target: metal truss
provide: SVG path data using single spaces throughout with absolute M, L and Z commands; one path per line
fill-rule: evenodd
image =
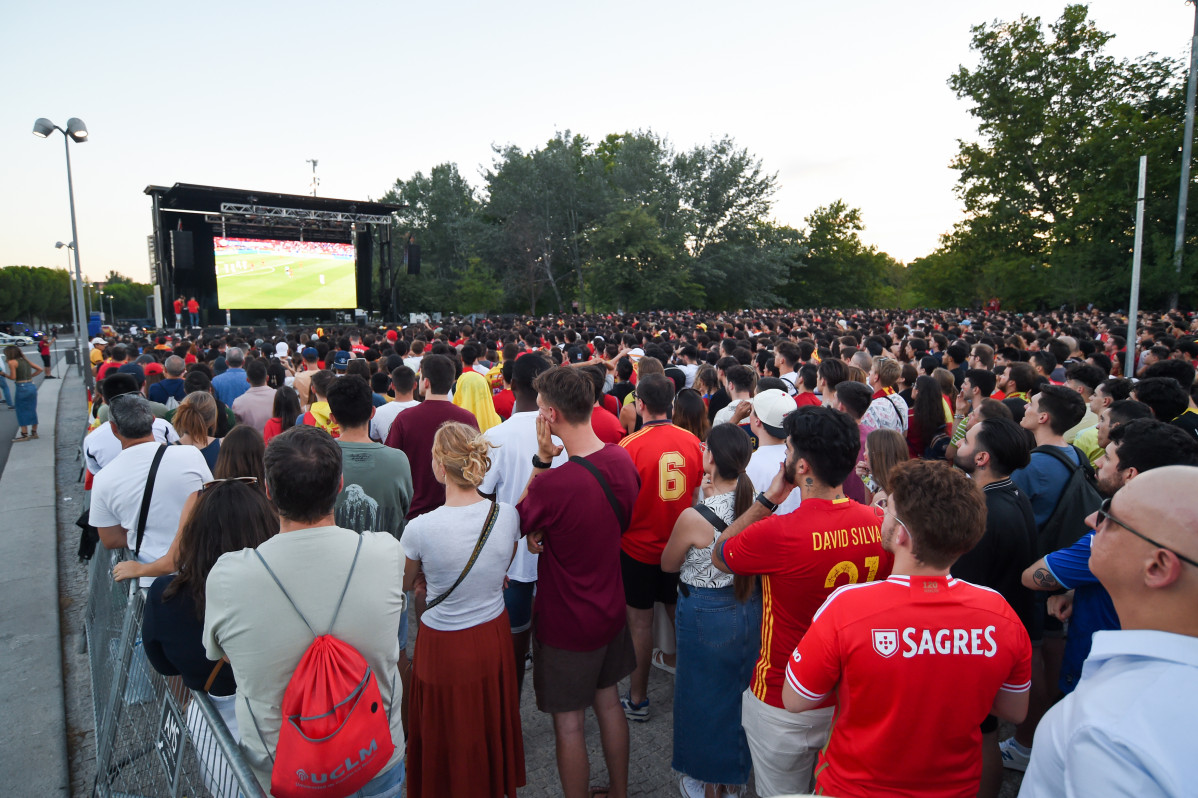
M 381 215 L 312 210 L 236 203 L 221 203 L 221 213 L 283 219 L 310 220 L 332 222 L 389 225 L 393 218 L 389 215 Z

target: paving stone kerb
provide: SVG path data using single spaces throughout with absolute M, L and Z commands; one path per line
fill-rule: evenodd
M 7 721 L 0 724 L 0 771 L 19 775 L 23 795 L 66 796 L 69 790 L 59 608 L 57 544 L 57 500 L 55 472 L 55 422 L 62 379 L 42 380 L 38 393 L 39 439 L 15 444 L 0 479 L 0 517 L 3 521 L 0 537 L 0 605 L 6 608 L 0 635 L 0 713 Z M 53 371 L 61 376 L 64 366 L 60 359 Z

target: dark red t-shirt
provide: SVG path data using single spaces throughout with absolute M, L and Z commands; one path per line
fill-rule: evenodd
M 626 623 L 626 609 L 620 565 L 621 525 L 599 482 L 581 464 L 567 462 L 533 479 L 525 497 L 518 505 L 522 534 L 544 531 L 543 550 L 538 563 L 538 582 L 534 610 L 536 634 L 542 644 L 573 651 L 592 651 L 610 642 Z M 639 477 L 629 454 L 619 446 L 608 445 L 586 458 L 604 475 L 626 518 L 630 517 L 639 492 Z
M 478 424 L 474 414 L 447 401 L 426 401 L 408 409 L 396 416 L 385 442 L 387 446 L 402 450 L 408 457 L 412 472 L 413 494 L 412 503 L 406 518 L 409 520 L 443 505 L 445 501 L 445 489 L 433 476 L 431 451 L 436 430 L 447 421 L 458 421 L 478 430 Z

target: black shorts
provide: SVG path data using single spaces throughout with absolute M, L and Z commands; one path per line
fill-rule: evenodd
M 556 648 L 542 644 L 534 633 L 532 642 L 534 691 L 538 710 L 549 713 L 561 713 L 583 710 L 592 705 L 597 691 L 613 686 L 635 670 L 636 658 L 630 632 L 626 624 L 607 644 L 593 651 L 579 652 Z
M 980 725 L 980 730 L 982 734 L 986 734 L 996 732 L 998 728 L 998 721 L 997 717 L 989 713 Z
M 659 565 L 643 563 L 621 551 L 621 568 L 626 604 L 635 609 L 652 610 L 656 601 L 667 605 L 675 605 L 677 598 L 678 573 L 665 573 Z

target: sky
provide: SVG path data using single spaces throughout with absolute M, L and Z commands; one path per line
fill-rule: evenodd
M 972 24 L 1039 15 L 1046 24 L 1060 17 L 1064 2 L 1005 0 L 828 3 L 799 0 L 569 3 L 525 0 L 510 2 L 329 2 L 85 3 L 7 3 L 0 16 L 0 265 L 66 266 L 68 256 L 53 243 L 72 240 L 62 135 L 42 140 L 31 134 L 34 119 L 45 116 L 63 128 L 72 115 L 86 121 L 90 140 L 71 147 L 80 257 L 86 279 L 101 279 L 111 270 L 148 281 L 151 209 L 145 186 L 190 183 L 299 194 L 310 191 L 311 159 L 318 159 L 319 195 L 351 199 L 379 198 L 398 180 L 451 161 L 479 188 L 495 144 L 539 148 L 559 130 L 597 140 L 610 133 L 651 129 L 682 150 L 729 135 L 777 175 L 774 220 L 797 227 L 815 209 L 839 199 L 862 210 L 865 241 L 906 263 L 929 252 L 962 215 L 950 162 L 960 140 L 977 138 L 967 100 L 958 100 L 945 82 L 958 66 L 975 64 L 969 45 Z M 1099 28 L 1115 35 L 1108 52 L 1120 58 L 1152 53 L 1188 59 L 1195 11 L 1181 0 L 1094 0 L 1089 11 Z

